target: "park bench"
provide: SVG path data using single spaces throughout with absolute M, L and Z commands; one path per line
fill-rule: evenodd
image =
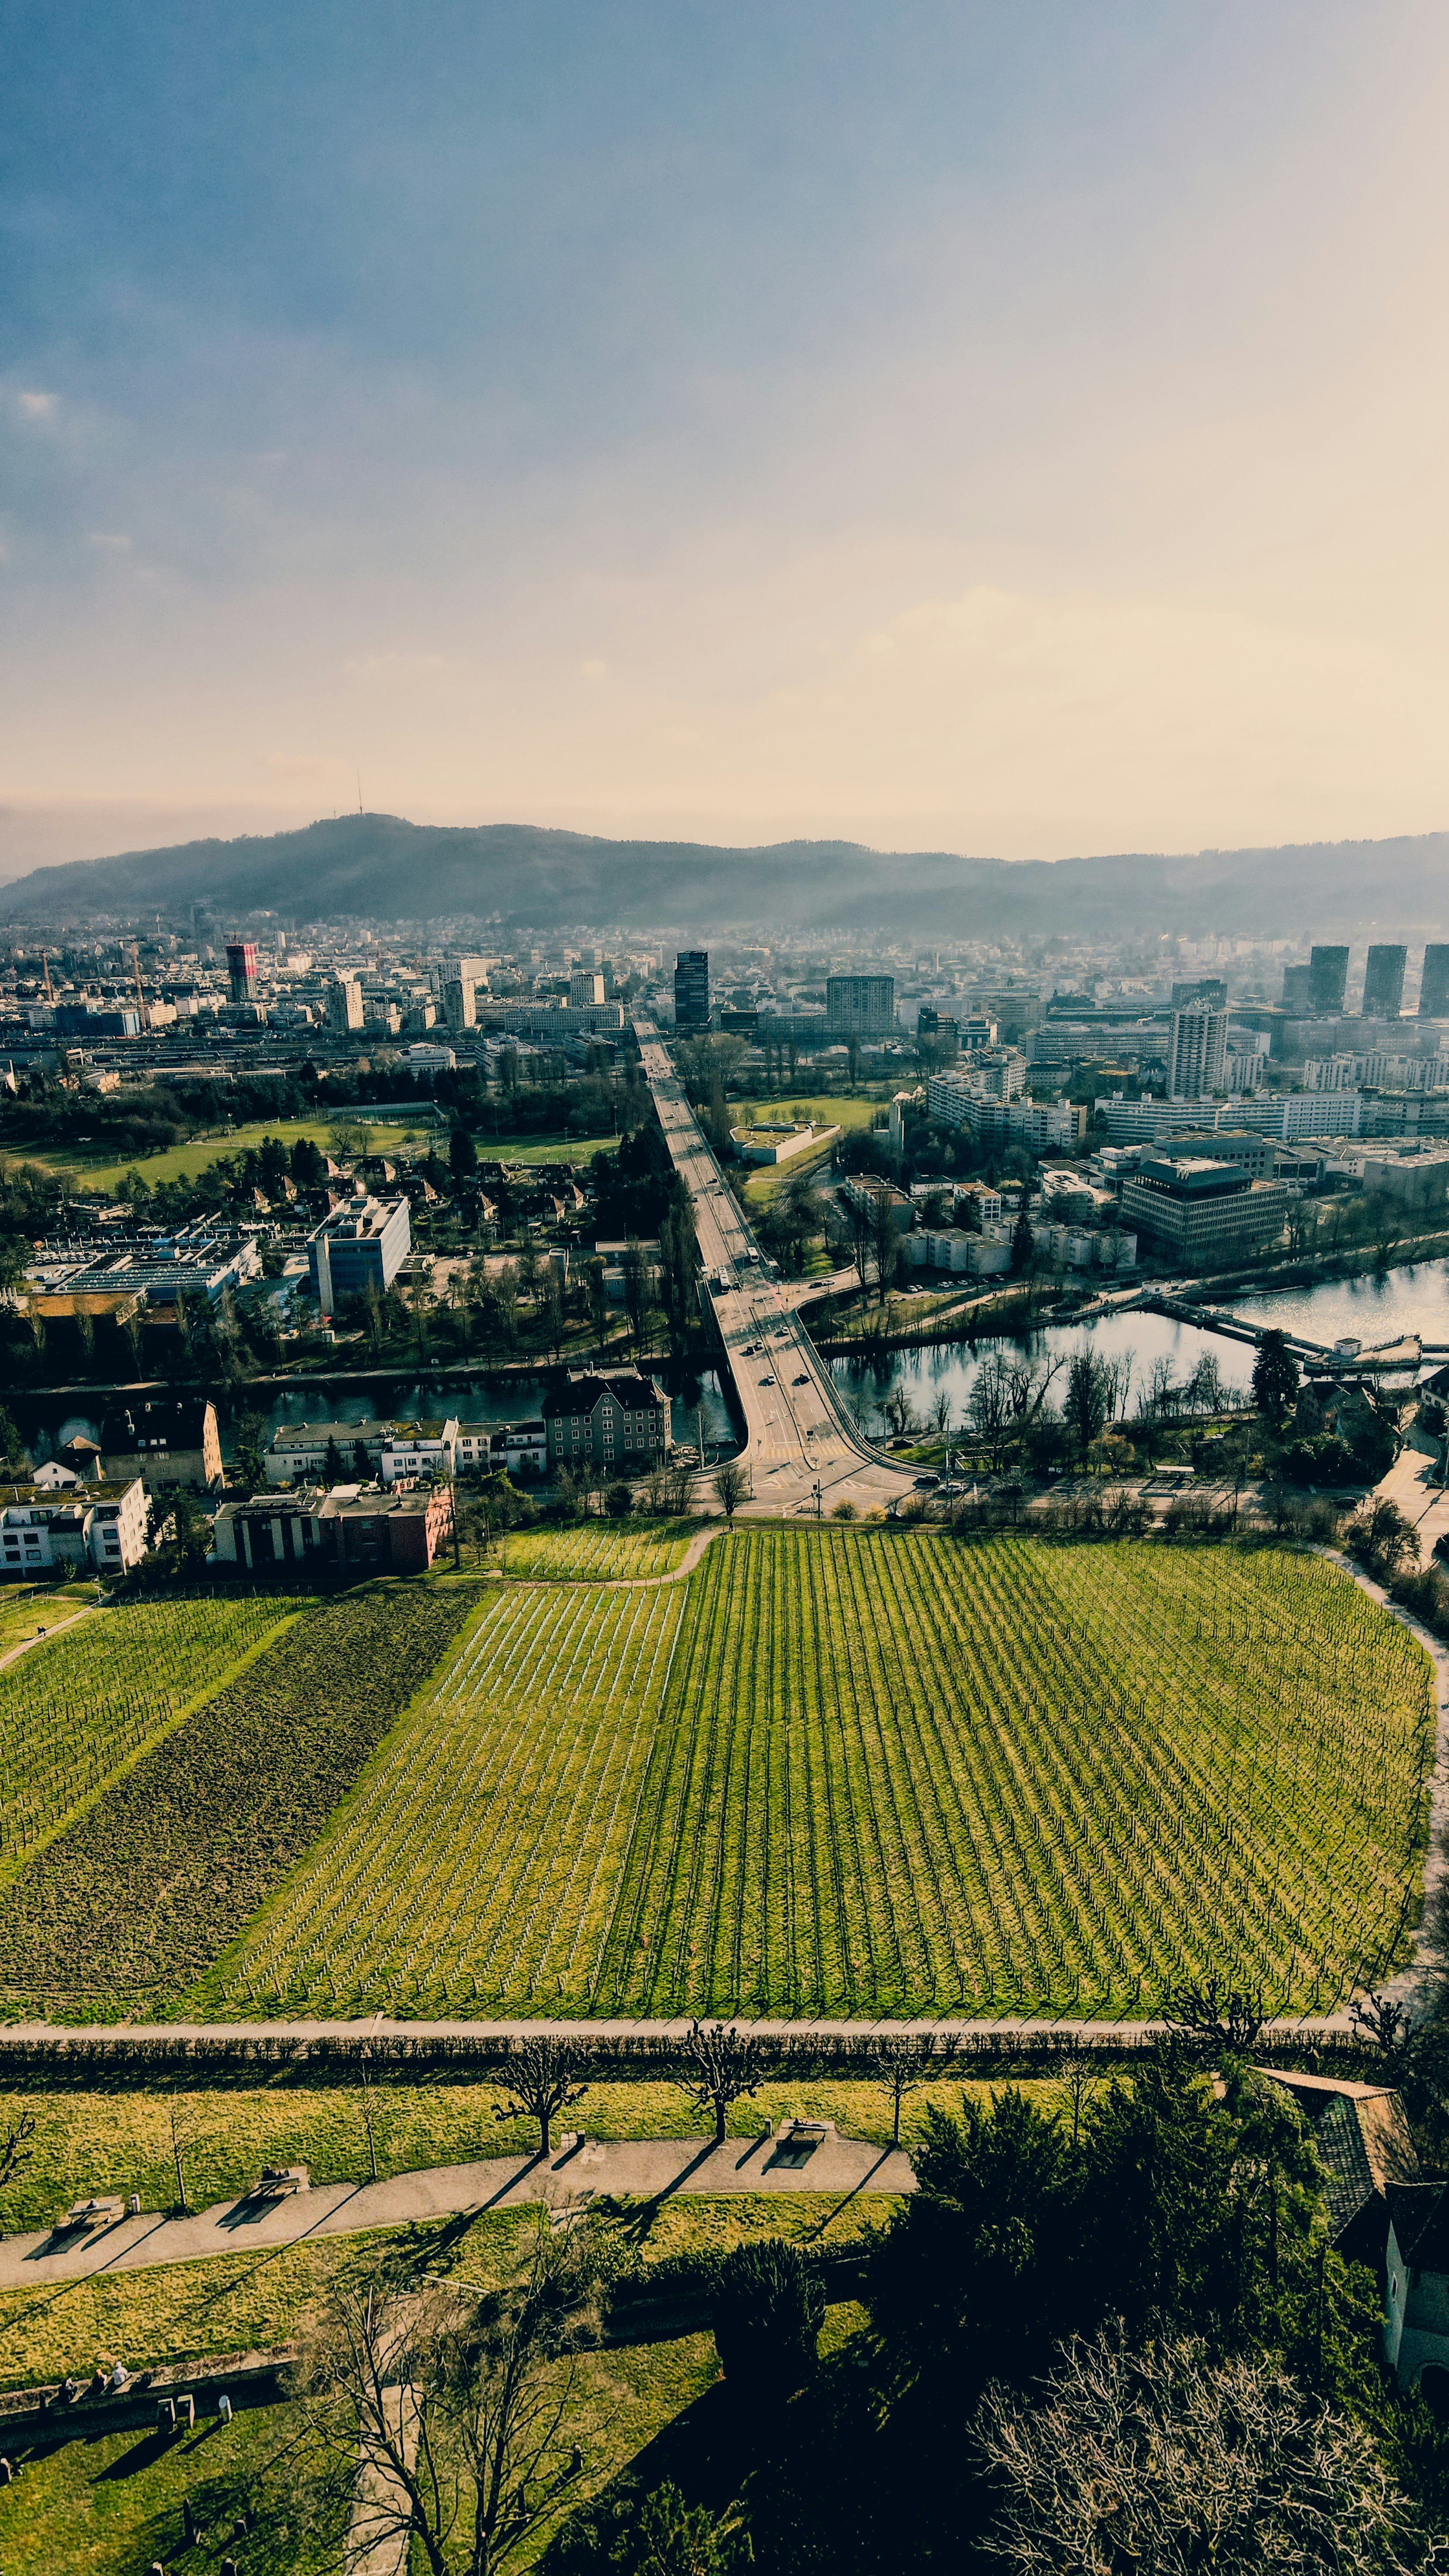
M 279 2200 L 310 2188 L 310 2169 L 301 2165 L 288 2168 L 264 2167 L 259 2178 L 250 2188 L 246 2196 L 250 2200 Z
M 75 2203 L 56 2223 L 53 2232 L 57 2235 L 80 2233 L 114 2223 L 125 2214 L 125 2202 L 120 2196 L 92 2196 Z

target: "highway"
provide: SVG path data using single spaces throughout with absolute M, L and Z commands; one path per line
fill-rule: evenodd
M 690 1108 L 662 1037 L 652 1022 L 634 1022 L 642 1063 L 674 1164 L 690 1191 L 708 1292 L 745 1423 L 745 1442 L 739 1461 L 749 1477 L 750 1493 L 740 1510 L 758 1518 L 810 1513 L 826 1516 L 846 1502 L 860 1515 L 883 1509 L 912 1490 L 911 1475 L 882 1462 L 859 1437 L 783 1288 L 768 1276 L 748 1222 L 729 1188 Z

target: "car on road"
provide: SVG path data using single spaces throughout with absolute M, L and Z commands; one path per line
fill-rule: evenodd
M 914 1488 L 921 1491 L 931 1491 L 936 1489 L 940 1482 L 940 1478 L 934 1474 L 924 1474 L 918 1476 L 913 1480 Z
M 763 1386 L 769 1387 L 775 1385 L 776 1381 L 773 1375 L 766 1373 L 759 1382 Z

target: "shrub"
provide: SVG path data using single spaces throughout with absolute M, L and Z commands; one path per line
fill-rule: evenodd
M 825 2309 L 824 2288 L 797 2245 L 773 2238 L 736 2247 L 721 2261 L 716 2278 L 713 2323 L 717 2351 L 727 2378 L 742 2385 L 749 2382 L 761 2402 L 779 2402 L 813 2375 Z
M 605 1501 L 608 1514 L 615 1519 L 621 1519 L 629 1516 L 633 1509 L 633 1497 L 631 1489 L 627 1483 L 621 1480 L 613 1483 L 606 1490 Z

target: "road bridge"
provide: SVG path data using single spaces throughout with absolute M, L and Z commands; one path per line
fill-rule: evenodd
M 859 1514 L 885 1508 L 912 1491 L 912 1477 L 871 1447 L 861 1435 L 794 1311 L 788 1292 L 768 1274 L 747 1218 L 728 1187 L 685 1096 L 663 1038 L 652 1022 L 634 1022 L 643 1068 L 676 1170 L 690 1191 L 710 1305 L 744 1418 L 745 1442 L 740 1461 L 752 1489 L 741 1510 L 756 1517 L 831 1512 L 847 1501 Z

